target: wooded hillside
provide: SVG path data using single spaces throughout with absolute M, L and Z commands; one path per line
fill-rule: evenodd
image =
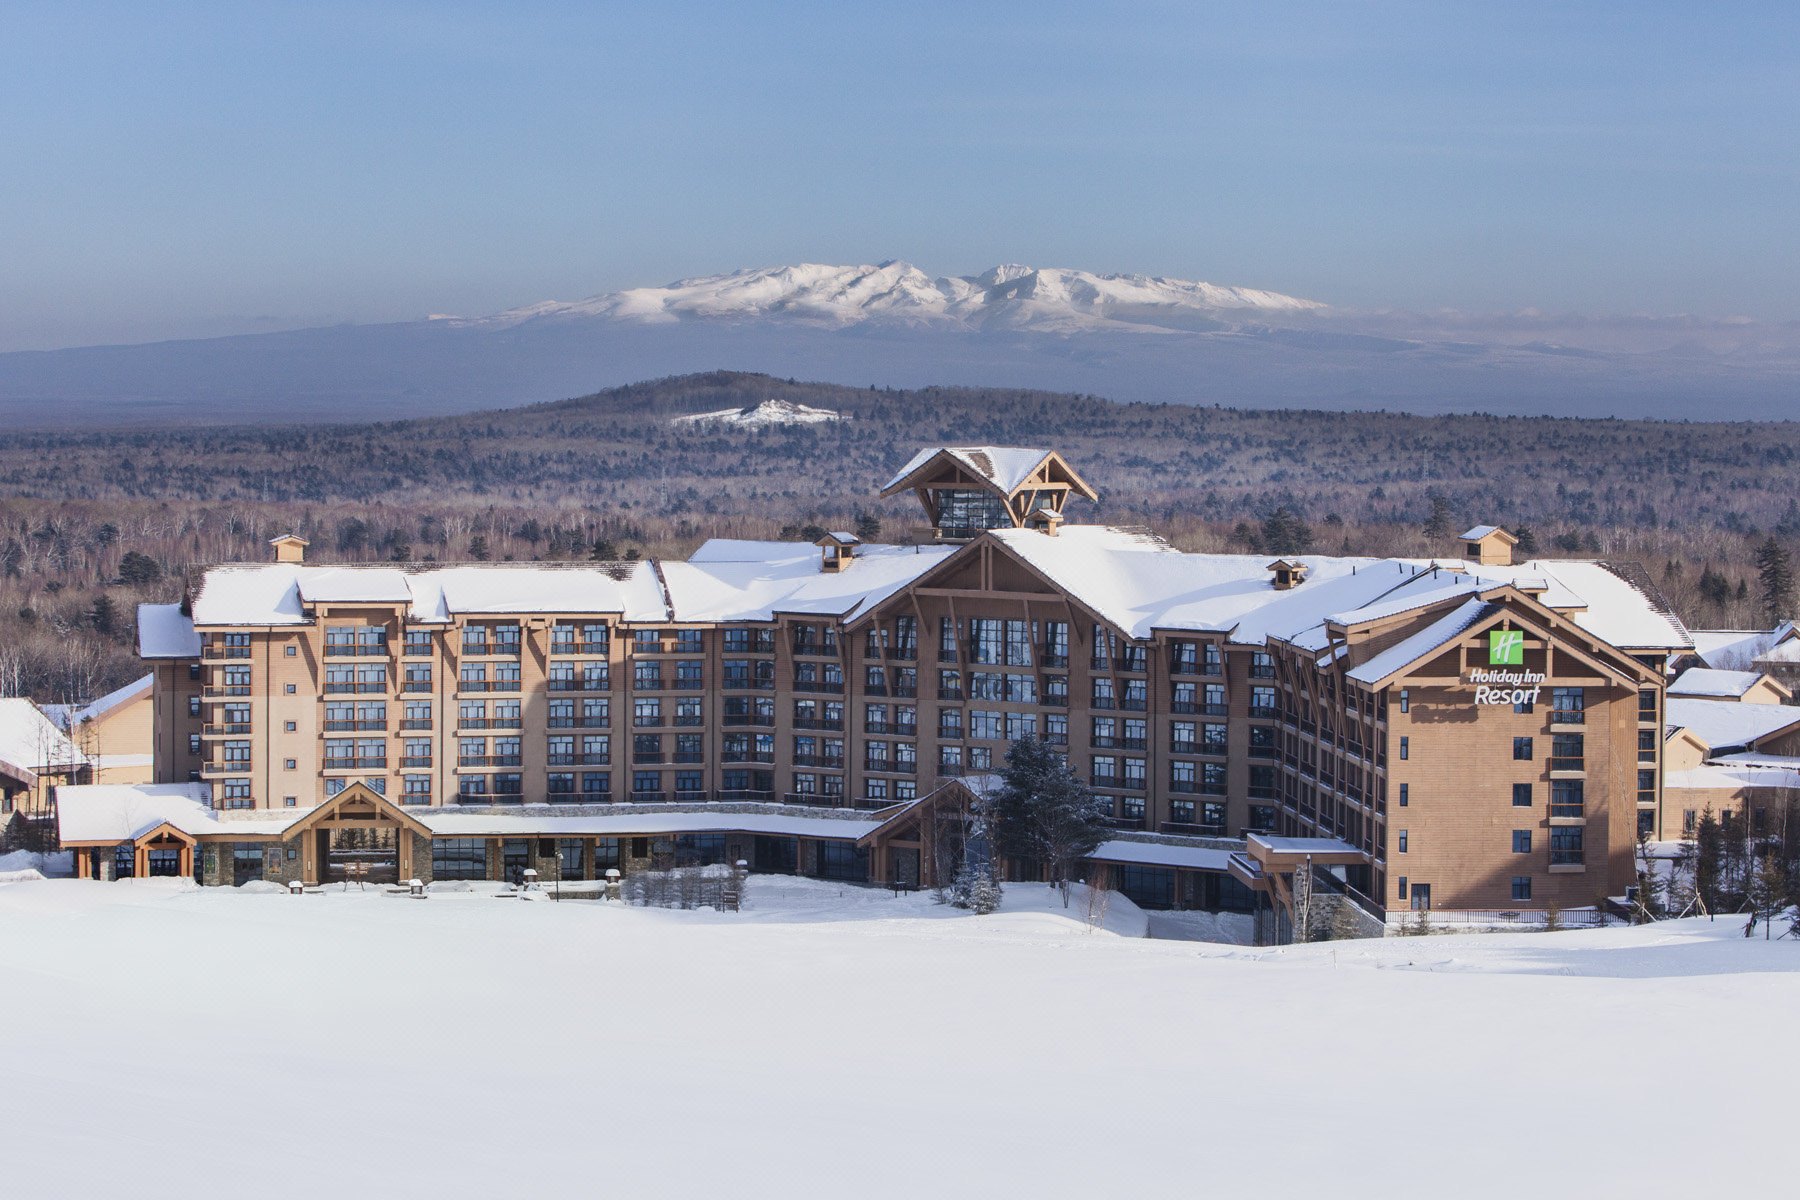
M 0 447 L 0 692 L 79 700 L 128 679 L 140 668 L 130 653 L 130 616 L 139 598 L 174 598 L 188 563 L 266 558 L 266 538 L 293 529 L 312 539 L 313 560 L 544 559 L 685 553 L 706 536 L 796 536 L 804 527 L 878 521 L 890 539 L 921 523 L 910 496 L 880 502 L 874 493 L 918 447 L 935 444 L 1013 444 L 1058 447 L 1102 493 L 1101 504 L 1071 509 L 1072 520 L 1149 525 L 1186 549 L 1454 554 L 1453 534 L 1480 521 L 1527 529 L 1539 552 L 1641 561 L 1692 625 L 1714 627 L 1764 624 L 1754 559 L 1772 534 L 1783 547 L 1800 538 L 1793 465 L 1800 452 L 1800 424 L 1710 424 L 1252 410 L 1113 403 L 1097 397 L 999 389 L 863 390 L 726 372 L 657 380 L 570 400 L 499 412 L 376 424 L 22 435 Z M 760 431 L 671 425 L 671 416 L 754 404 L 773 397 L 844 412 L 848 422 Z

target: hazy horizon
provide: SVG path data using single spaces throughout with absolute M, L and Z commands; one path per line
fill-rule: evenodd
M 1800 238 L 1791 218 L 1800 94 L 1790 63 L 1800 12 L 1778 5 L 1519 5 L 1495 12 L 1421 5 L 1293 4 L 1247 11 L 1196 5 L 963 7 L 925 3 L 885 15 L 803 3 L 762 11 L 715 3 L 666 6 L 322 4 L 290 11 L 200 5 L 70 7 L 30 2 L 8 6 L 0 62 L 15 185 L 0 198 L 0 350 L 121 343 L 498 311 L 773 263 L 909 261 L 936 275 L 968 275 L 1003 262 L 1175 277 L 1270 290 L 1358 310 L 1800 321 L 1792 280 Z

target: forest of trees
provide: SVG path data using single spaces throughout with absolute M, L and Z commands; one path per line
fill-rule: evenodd
M 1101 503 L 1071 508 L 1071 519 L 1149 526 L 1184 549 L 1257 553 L 1455 554 L 1454 534 L 1477 522 L 1507 525 L 1536 553 L 1639 562 L 1694 627 L 1758 627 L 1792 611 L 1791 549 L 1800 538 L 1800 501 L 1791 469 L 1800 453 L 1800 424 L 1683 423 L 1253 410 L 1113 403 L 1097 397 L 996 389 L 861 389 L 717 372 L 648 382 L 577 399 L 483 414 L 367 424 L 18 435 L 0 447 L 0 691 L 49 701 L 84 699 L 133 677 L 132 617 L 139 600 L 177 599 L 192 564 L 268 559 L 267 538 L 293 529 L 310 539 L 312 561 L 561 560 L 685 554 L 707 536 L 774 537 L 849 526 L 883 538 L 907 538 L 923 521 L 910 495 L 879 501 L 875 492 L 918 447 L 937 444 L 1015 444 L 1057 447 L 1101 493 Z M 844 412 L 846 422 L 755 431 L 670 424 L 673 415 L 758 403 L 773 396 Z

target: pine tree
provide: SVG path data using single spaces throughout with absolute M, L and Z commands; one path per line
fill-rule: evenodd
M 1447 499 L 1440 494 L 1434 493 L 1430 497 L 1430 511 L 1422 527 L 1423 534 L 1428 540 L 1436 542 L 1445 540 L 1451 536 L 1451 510 Z
M 870 542 L 877 541 L 881 537 L 882 525 L 880 519 L 872 514 L 868 513 L 857 513 L 855 520 L 854 531 L 857 537 L 863 541 Z
M 1000 906 L 1002 893 L 1000 886 L 994 878 L 991 869 L 984 863 L 975 873 L 970 890 L 968 907 L 978 915 L 985 915 L 996 911 Z
M 480 562 L 488 561 L 491 556 L 491 552 L 488 538 L 484 535 L 477 535 L 471 539 L 469 546 L 469 554 L 471 559 Z
M 118 630 L 118 607 L 109 595 L 101 593 L 94 601 L 90 614 L 90 623 L 96 632 L 109 637 Z
M 1259 552 L 1276 555 L 1298 554 L 1308 549 L 1312 541 L 1312 532 L 1309 526 L 1287 506 L 1279 506 L 1262 521 Z
M 1702 907 L 1710 914 L 1717 911 L 1720 901 L 1720 874 L 1723 845 L 1720 825 L 1709 804 L 1703 811 L 1698 823 L 1694 839 L 1693 872 L 1693 888 Z
M 1772 626 L 1794 615 L 1795 577 L 1789 554 L 1772 535 L 1759 547 L 1755 559 L 1760 589 L 1759 597 L 1763 618 Z
M 1093 853 L 1108 833 L 1090 791 L 1050 745 L 1029 736 L 1014 742 L 1007 755 L 1002 787 L 989 799 L 983 815 L 999 854 L 1036 860 L 1049 870 L 1050 882 L 1061 887 L 1065 906 L 1070 902 L 1067 885 L 1072 867 Z
M 1516 550 L 1521 557 L 1529 558 L 1539 553 L 1539 544 L 1534 530 L 1528 526 L 1520 526 L 1516 532 L 1517 542 Z
M 1749 876 L 1747 882 L 1747 897 L 1751 910 L 1763 923 L 1765 940 L 1771 938 L 1770 925 L 1787 903 L 1787 881 L 1779 863 L 1772 854 L 1765 854 Z

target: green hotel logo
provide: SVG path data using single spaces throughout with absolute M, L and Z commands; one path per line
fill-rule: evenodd
M 1489 634 L 1489 666 L 1523 666 L 1525 634 L 1520 630 L 1491 630 Z

